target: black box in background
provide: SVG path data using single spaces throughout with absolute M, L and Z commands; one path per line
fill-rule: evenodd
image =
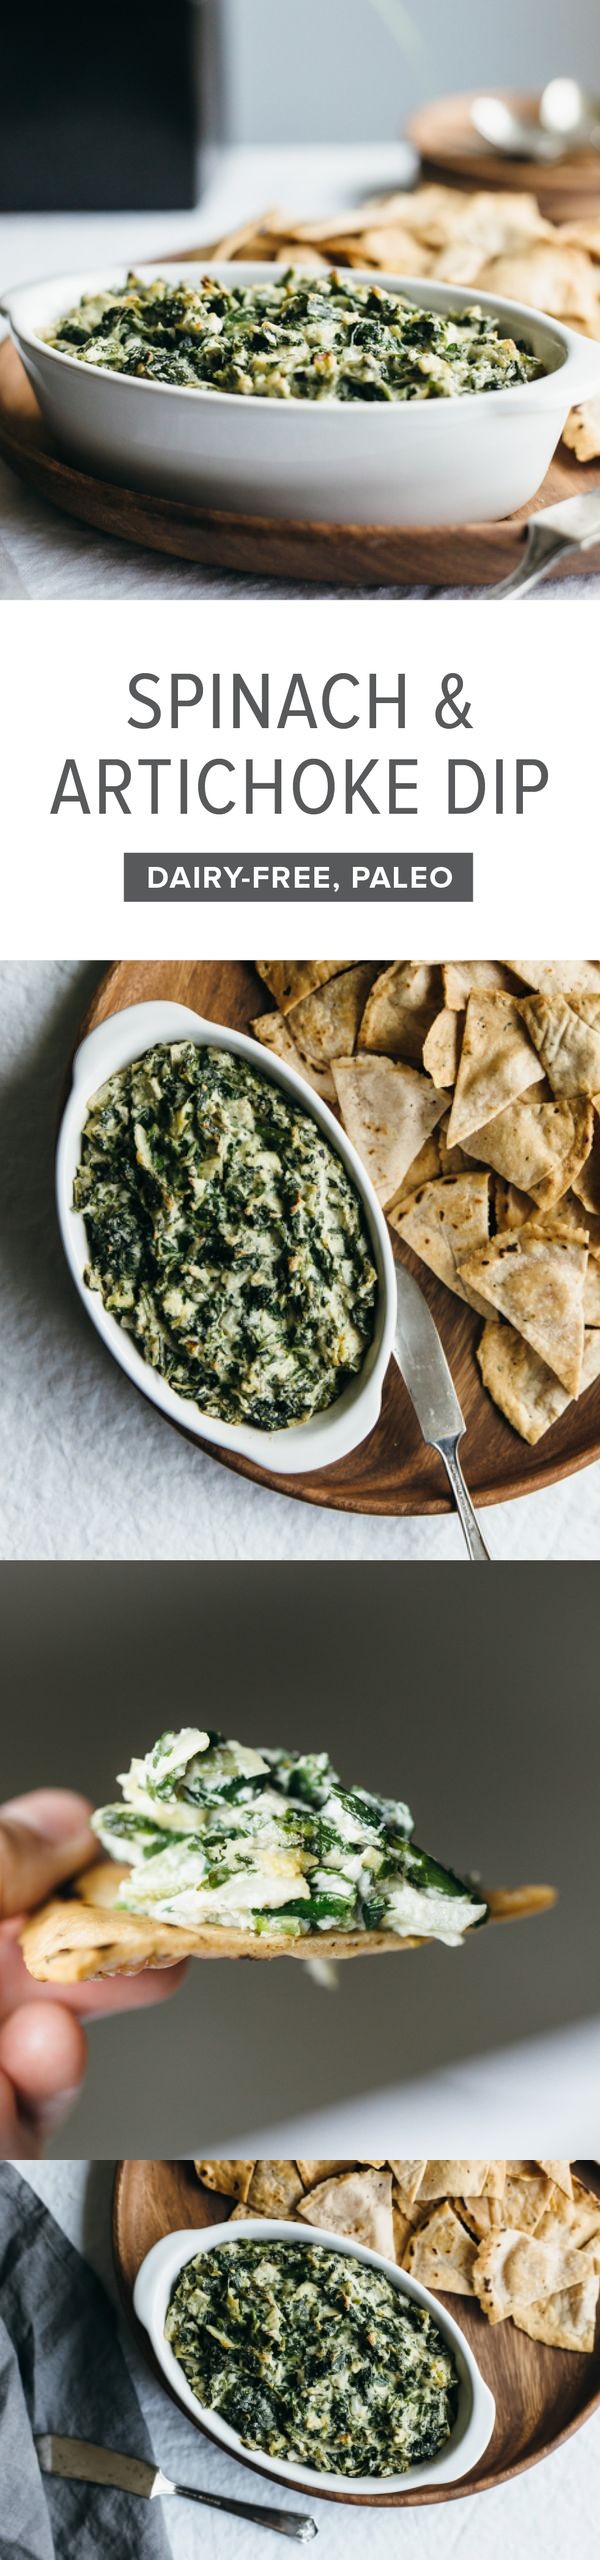
M 1 212 L 162 210 L 192 205 L 197 199 L 197 156 L 202 123 L 200 65 L 201 0 L 100 0 L 11 0 L 4 0 L 0 41 L 0 208 Z

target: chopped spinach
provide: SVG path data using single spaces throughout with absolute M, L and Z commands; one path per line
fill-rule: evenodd
M 234 1054 L 188 1042 L 159 1046 L 113 1075 L 89 1103 L 72 1203 L 84 1214 L 90 1256 L 85 1278 L 149 1362 L 177 1392 L 207 1415 L 269 1431 L 303 1421 L 331 1404 L 361 1368 L 374 1334 L 378 1282 L 362 1203 L 334 1147 L 330 1146 L 311 1114 L 293 1105 L 278 1085 Z
M 326 2246 L 240 2239 L 200 2253 L 185 2266 L 174 2289 L 164 2325 L 166 2337 L 198 2401 L 232 2427 L 247 2447 L 321 2471 L 352 2477 L 390 2477 L 432 2457 L 447 2440 L 456 2419 L 458 2378 L 455 2360 L 430 2312 L 406 2296 L 384 2273 Z
M 544 369 L 525 341 L 500 336 L 494 318 L 476 305 L 460 314 L 423 310 L 375 280 L 360 285 L 333 271 L 306 275 L 292 268 L 256 286 L 242 281 L 222 285 L 208 274 L 197 284 L 160 279 L 149 283 L 130 273 L 124 287 L 83 296 L 79 305 L 45 334 L 50 345 L 84 363 L 160 383 L 277 399 L 400 402 L 483 393 L 536 378 Z

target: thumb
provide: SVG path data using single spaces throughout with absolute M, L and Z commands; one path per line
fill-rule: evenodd
M 10 1801 L 0 1808 L 0 1923 L 34 1907 L 98 1854 L 98 1847 L 89 1825 L 90 1808 L 86 1799 L 69 1791 L 46 1789 Z

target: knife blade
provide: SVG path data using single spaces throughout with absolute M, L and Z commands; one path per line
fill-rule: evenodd
M 43 2474 L 97 2486 L 115 2488 L 143 2498 L 176 2496 L 235 2515 L 246 2521 L 304 2543 L 316 2537 L 317 2528 L 312 2518 L 303 2514 L 262 2506 L 173 2482 L 153 2463 L 104 2447 L 73 2438 L 50 2434 L 34 2439 L 39 2466 Z
M 464 1419 L 438 1331 L 424 1295 L 411 1273 L 399 1261 L 396 1265 L 397 1295 L 397 1313 L 394 1353 L 426 1443 L 436 1447 L 441 1440 L 461 1437 L 465 1429 Z
M 489 1561 L 489 1555 L 462 1472 L 458 1451 L 465 1428 L 465 1422 L 437 1328 L 421 1288 L 406 1267 L 396 1261 L 397 1309 L 394 1354 L 413 1406 L 425 1443 L 436 1450 L 444 1466 L 470 1559 L 474 1561 Z

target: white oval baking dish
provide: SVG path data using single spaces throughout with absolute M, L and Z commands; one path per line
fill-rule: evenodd
M 193 1437 L 241 1455 L 277 1474 L 301 1474 L 343 1458 L 369 1434 L 379 1417 L 383 1382 L 392 1348 L 396 1314 L 396 1283 L 393 1257 L 385 1220 L 370 1180 L 346 1134 L 323 1101 L 308 1091 L 305 1081 L 279 1059 L 265 1057 L 254 1039 L 208 1020 L 180 1004 L 157 1000 L 122 1009 L 93 1030 L 82 1042 L 73 1061 L 72 1084 L 60 1127 L 56 1168 L 56 1197 L 61 1236 L 71 1271 L 91 1322 L 130 1379 L 168 1418 Z M 199 1406 L 181 1396 L 143 1359 L 133 1339 L 105 1307 L 98 1291 L 87 1288 L 83 1275 L 89 1257 L 83 1215 L 72 1208 L 73 1181 L 81 1151 L 81 1138 L 89 1101 L 108 1077 L 158 1043 L 185 1039 L 227 1050 L 243 1058 L 256 1073 L 277 1084 L 314 1119 L 342 1160 L 361 1198 L 370 1234 L 379 1283 L 375 1333 L 361 1369 L 331 1406 L 306 1422 L 269 1432 L 204 1416 Z
M 0 304 L 57 445 L 76 463 L 108 479 L 212 509 L 296 520 L 430 527 L 502 518 L 531 499 L 543 479 L 570 409 L 600 391 L 600 346 L 536 310 L 482 292 L 376 272 L 377 286 L 399 290 L 419 306 L 458 313 L 476 302 L 498 319 L 502 335 L 522 336 L 544 362 L 544 375 L 532 383 L 457 398 L 408 403 L 286 401 L 159 384 L 88 365 L 43 343 L 42 333 L 87 293 L 124 283 L 124 271 L 114 268 L 55 277 L 3 294 Z M 167 261 L 138 267 L 146 281 L 168 274 L 191 283 L 207 272 L 224 282 L 261 283 L 277 274 L 275 266 L 206 261 L 181 268 Z M 373 282 L 373 271 L 353 271 L 354 282 Z
M 173 2232 L 155 2244 L 143 2261 L 134 2284 L 134 2312 L 147 2331 L 156 2358 L 168 2384 L 186 2410 L 221 2447 L 281 2483 L 315 2494 L 333 2493 L 353 2501 L 397 2495 L 419 2487 L 448 2483 L 470 2472 L 489 2444 L 495 2420 L 495 2403 L 460 2328 L 437 2297 L 392 2262 L 357 2241 L 314 2228 L 268 2219 L 250 2220 L 232 2230 L 226 2222 L 203 2229 Z M 219 2246 L 235 2246 L 247 2239 L 289 2241 L 295 2245 L 322 2246 L 384 2273 L 400 2292 L 430 2312 L 455 2359 L 460 2381 L 456 2422 L 446 2443 L 436 2455 L 400 2474 L 385 2477 L 353 2477 L 316 2471 L 304 2465 L 277 2459 L 246 2447 L 232 2428 L 212 2410 L 205 2409 L 193 2393 L 164 2334 L 165 2317 L 175 2284 L 188 2259 Z

